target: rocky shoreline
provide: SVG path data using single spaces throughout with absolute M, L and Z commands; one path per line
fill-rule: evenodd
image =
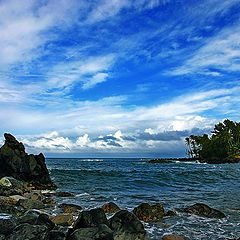
M 174 217 L 178 213 L 174 211 L 169 211 L 165 213 L 164 206 L 160 203 L 151 206 L 147 203 L 143 203 L 135 207 L 133 211 L 121 210 L 116 204 L 111 202 L 105 204 L 100 208 L 85 210 L 79 205 L 73 204 L 69 204 L 69 198 L 75 196 L 71 193 L 57 191 L 57 186 L 53 183 L 51 179 L 45 163 L 45 159 L 42 154 L 38 155 L 27 154 L 22 143 L 19 143 L 11 134 L 5 134 L 5 143 L 0 149 L 0 161 L 1 165 L 0 178 L 0 240 L 21 240 L 25 239 L 54 240 L 147 240 L 148 236 L 147 232 L 144 228 L 143 222 L 157 222 L 164 218 Z M 225 214 L 202 203 L 198 203 L 181 210 L 185 214 L 193 214 L 209 218 L 226 218 Z M 168 234 L 161 237 L 164 240 L 181 240 L 188 239 L 187 237 Z M 58 198 L 64 199 L 65 203 L 59 204 Z

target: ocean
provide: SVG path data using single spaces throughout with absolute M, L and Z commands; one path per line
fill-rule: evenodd
M 179 216 L 166 217 L 159 221 L 154 223 L 144 223 L 145 227 L 149 235 L 149 239 L 154 240 L 161 239 L 164 234 L 171 233 L 182 235 L 191 239 L 235 239 L 240 238 L 240 164 L 233 164 L 211 165 L 188 162 L 165 163 L 149 164 L 145 163 L 146 159 L 134 158 L 88 158 L 47 158 L 46 162 L 53 180 L 58 186 L 60 191 L 65 191 L 73 193 L 74 197 L 66 199 L 68 203 L 73 203 L 81 206 L 85 209 L 100 207 L 104 204 L 111 201 L 116 203 L 122 209 L 126 209 L 131 211 L 141 203 L 145 202 L 151 204 L 159 203 L 163 204 L 165 211 L 172 210 L 177 212 Z M 181 209 L 196 203 L 204 203 L 225 213 L 227 217 L 223 219 L 213 219 L 201 217 L 184 213 Z M 58 202 L 66 202 L 64 198 L 59 198 Z

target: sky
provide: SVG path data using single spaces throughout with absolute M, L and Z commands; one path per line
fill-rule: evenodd
M 240 0 L 94 0 L 90 1 L 84 0 L 0 0 L 0 121 L 1 143 L 3 143 L 3 133 L 7 132 L 16 136 L 18 140 L 23 142 L 28 152 L 35 153 L 42 152 L 48 157 L 186 157 L 186 149 L 184 138 L 192 134 L 209 133 L 215 124 L 227 118 L 236 121 L 240 121 L 240 10 Z

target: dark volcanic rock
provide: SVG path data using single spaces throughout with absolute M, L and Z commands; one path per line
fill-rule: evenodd
M 73 225 L 73 229 L 69 229 L 68 236 L 72 235 L 73 232 L 78 229 L 83 228 L 95 228 L 99 227 L 99 225 L 103 224 L 107 226 L 109 226 L 109 222 L 107 219 L 103 209 L 99 208 L 95 208 L 97 209 L 92 209 L 88 211 L 81 211 L 76 221 Z M 97 232 L 93 233 L 96 234 L 96 233 Z M 73 238 L 68 238 L 71 239 Z
M 103 210 L 104 209 L 98 208 L 94 209 L 92 209 L 88 211 L 82 211 L 79 215 L 77 220 L 74 225 L 74 227 L 75 229 L 80 228 L 95 227 L 100 225 L 101 224 L 109 225 L 109 223 Z
M 210 207 L 208 205 L 200 203 L 197 203 L 193 205 L 184 209 L 184 211 L 188 213 L 193 214 L 210 218 L 222 218 L 226 217 L 225 214 L 220 211 Z
M 1 216 L 0 221 L 0 234 L 8 235 L 9 234 L 12 232 L 16 225 L 16 223 L 12 218 L 8 217 L 4 217 L 2 218 Z
M 45 206 L 42 202 L 38 200 L 25 199 L 21 199 L 18 201 L 18 205 L 25 209 L 41 209 L 45 208 Z
M 47 214 L 40 214 L 37 219 L 36 221 L 36 225 L 42 225 L 46 226 L 49 231 L 54 229 L 55 225 L 56 226 L 54 222 L 51 220 L 49 218 Z
M 119 211 L 120 211 L 120 209 L 115 203 L 111 202 L 105 204 L 102 206 L 102 210 L 103 209 L 105 213 L 111 213 L 109 214 L 115 213 Z
M 4 135 L 5 139 L 5 143 L 0 149 L 0 167 L 1 165 L 0 174 L 0 178 L 7 176 L 11 176 L 17 179 L 32 183 L 40 188 L 45 188 L 56 189 L 56 185 L 52 181 L 51 179 L 45 163 L 45 158 L 41 152 L 39 155 L 27 154 L 25 151 L 24 145 L 20 142 L 17 141 L 15 137 L 10 134 L 6 133 Z
M 56 192 L 52 194 L 58 197 L 73 197 L 75 196 L 71 193 L 67 192 Z
M 64 213 L 70 213 L 75 214 L 79 213 L 82 209 L 82 207 L 78 205 L 74 204 L 71 204 L 63 203 L 58 206 L 58 207 L 62 209 Z
M 51 230 L 48 234 L 48 238 L 47 236 L 46 240 L 65 240 L 66 233 L 65 235 L 65 233 L 58 230 Z
M 114 240 L 143 240 L 147 239 L 147 234 L 145 230 L 143 225 L 133 213 L 129 212 L 126 210 L 121 210 L 113 216 L 110 220 L 110 227 L 114 232 Z
M 34 240 L 46 240 L 47 236 L 47 232 L 48 228 L 46 226 L 42 225 L 31 225 L 27 223 L 17 226 L 13 231 L 12 234 L 7 237 L 8 240 L 25 240 L 29 239 Z
M 30 192 L 31 190 L 31 189 L 28 183 L 24 182 L 25 181 L 20 181 L 12 177 L 2 177 L 0 181 L 0 195 L 6 196 L 15 195 L 22 195 L 27 192 Z M 8 183 L 8 185 L 2 183 Z
M 163 218 L 164 214 L 164 209 L 162 205 L 160 204 L 156 204 L 152 206 L 147 203 L 143 203 L 138 206 L 139 207 L 134 208 L 133 212 L 139 219 L 145 221 L 145 222 L 154 221 Z
M 113 240 L 113 232 L 108 226 L 104 224 L 101 224 L 97 227 L 85 228 L 81 228 L 76 230 L 72 233 L 68 239 L 71 240 Z

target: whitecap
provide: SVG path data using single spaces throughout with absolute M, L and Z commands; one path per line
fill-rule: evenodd
M 77 194 L 76 197 L 87 196 L 91 194 L 88 193 L 79 193 L 81 194 Z

